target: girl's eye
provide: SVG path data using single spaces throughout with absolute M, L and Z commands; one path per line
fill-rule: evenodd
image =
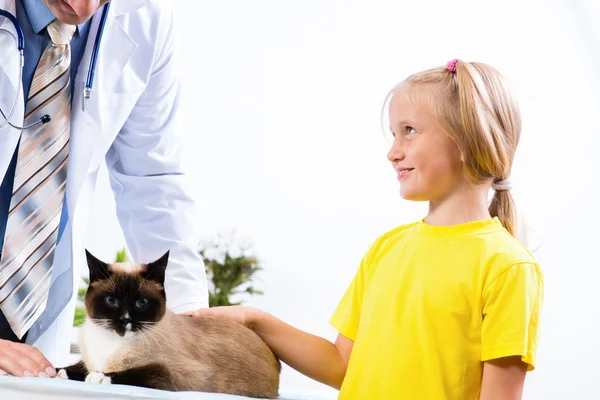
M 105 299 L 105 303 L 110 307 L 117 307 L 118 305 L 118 300 L 111 296 L 106 296 Z
M 146 298 L 141 298 L 136 301 L 136 306 L 137 308 L 141 308 L 145 307 L 148 303 L 148 299 Z
M 409 135 L 413 133 L 416 133 L 416 131 L 413 127 L 409 126 L 407 126 L 406 129 L 407 135 Z

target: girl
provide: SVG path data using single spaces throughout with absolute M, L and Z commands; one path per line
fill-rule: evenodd
M 536 360 L 539 314 L 542 300 L 543 280 L 540 268 L 533 256 L 515 239 L 515 211 L 511 193 L 510 172 L 521 129 L 519 111 L 500 74 L 489 65 L 453 60 L 445 66 L 412 75 L 389 92 L 389 119 L 394 139 L 388 158 L 400 182 L 400 194 L 405 200 L 429 201 L 429 212 L 423 220 L 399 227 L 380 236 L 366 253 L 355 277 L 331 319 L 331 324 L 340 332 L 334 343 L 296 329 L 268 314 L 248 307 L 229 307 L 203 310 L 193 315 L 219 315 L 235 319 L 256 331 L 280 359 L 303 374 L 340 390 L 339 399 L 450 399 L 520 399 L 527 370 L 533 370 Z M 490 188 L 495 192 L 488 209 L 488 195 Z

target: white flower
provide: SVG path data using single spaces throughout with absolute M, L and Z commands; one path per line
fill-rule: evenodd
M 200 239 L 198 246 L 198 251 L 202 251 L 212 246 L 212 242 L 215 240 L 214 235 L 206 235 Z
M 220 253 L 226 254 L 228 252 L 229 246 L 229 245 L 223 242 L 216 248 L 218 249 Z
M 243 257 L 254 257 L 254 249 L 252 248 L 245 248 L 242 253 Z
M 245 250 L 251 247 L 251 244 L 249 239 L 245 236 L 238 236 L 236 241 L 234 242 L 243 250 Z
M 226 259 L 226 254 L 222 252 L 218 252 L 218 253 L 215 259 L 213 260 L 222 265 L 226 264 L 225 263 Z
M 210 247 L 204 250 L 204 258 L 210 261 L 215 260 L 216 260 L 220 253 L 218 249 L 214 247 Z
M 222 229 L 217 234 L 215 238 L 214 245 L 216 246 L 220 246 L 224 245 L 228 247 L 231 242 L 231 236 L 232 236 L 231 232 L 226 230 Z
M 233 259 L 238 258 L 242 256 L 242 250 L 237 245 L 233 245 L 229 247 L 228 253 L 229 257 Z
M 219 247 L 224 245 L 224 241 L 222 237 L 220 236 L 215 236 L 213 240 L 212 241 L 211 245 L 215 247 Z

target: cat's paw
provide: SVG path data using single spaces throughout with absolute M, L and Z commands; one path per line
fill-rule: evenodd
M 57 379 L 65 379 L 69 380 L 68 375 L 65 369 L 60 369 L 57 371 L 57 375 L 54 377 Z
M 85 381 L 86 382 L 90 383 L 107 384 L 111 384 L 111 380 L 110 376 L 107 376 L 100 372 L 91 372 L 86 376 Z

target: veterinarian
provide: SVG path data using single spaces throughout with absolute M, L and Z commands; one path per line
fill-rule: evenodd
M 84 239 L 100 163 L 106 160 L 119 218 L 128 246 L 136 262 L 148 262 L 171 250 L 166 283 L 168 306 L 176 313 L 190 312 L 208 306 L 206 278 L 203 263 L 196 251 L 196 239 L 193 225 L 195 204 L 185 188 L 186 176 L 180 164 L 182 141 L 175 124 L 180 92 L 175 59 L 172 11 L 164 0 L 0 0 L 0 244 L 0 375 L 51 377 L 55 375 L 53 367 L 67 365 L 77 289 L 82 268 L 85 264 Z

